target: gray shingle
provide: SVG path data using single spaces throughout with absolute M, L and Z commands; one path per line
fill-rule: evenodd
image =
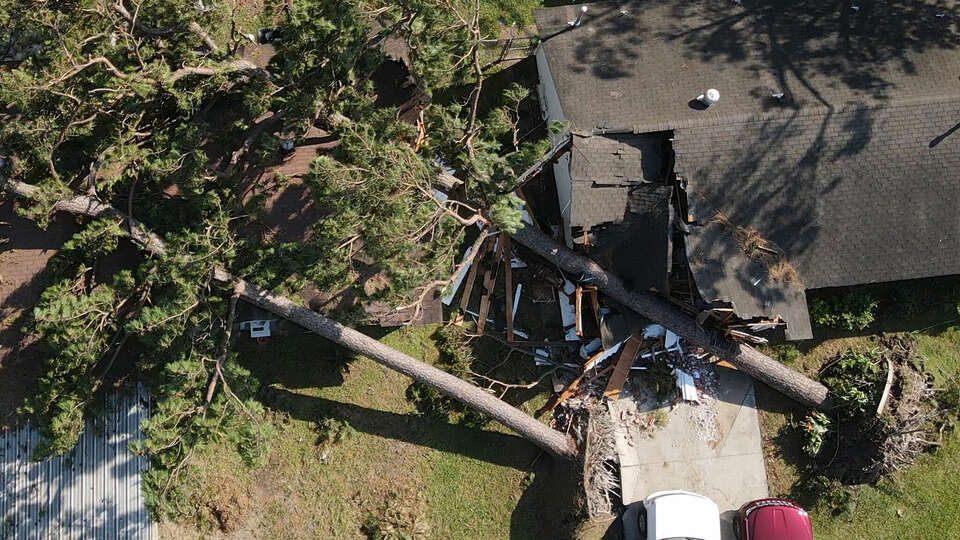
M 960 133 L 960 108 L 958 10 L 956 1 L 863 2 L 857 12 L 846 3 L 825 3 L 815 0 L 744 0 L 734 3 L 709 0 L 638 0 L 621 3 L 592 4 L 580 27 L 570 29 L 566 22 L 576 17 L 577 5 L 535 11 L 545 54 L 564 111 L 575 134 L 628 130 L 640 134 L 673 131 L 676 171 L 687 180 L 690 215 L 705 225 L 720 211 L 737 225 L 753 229 L 782 248 L 808 289 L 960 273 Z M 790 317 L 794 337 L 809 333 L 803 296 L 768 283 L 764 291 L 741 277 L 757 265 L 714 226 L 695 228 L 687 240 L 687 252 L 704 298 L 732 301 L 743 314 Z M 573 181 L 572 225 L 620 227 L 632 215 L 626 179 L 637 173 L 634 162 L 625 165 L 611 157 L 622 135 L 575 140 L 571 161 Z M 694 97 L 712 87 L 720 90 L 720 101 L 706 110 L 698 109 Z M 641 149 L 641 173 L 646 173 L 646 156 Z
M 960 221 L 957 217 L 960 195 L 960 135 L 942 137 L 957 128 L 960 117 L 960 97 L 869 108 L 857 108 L 820 115 L 797 112 L 793 116 L 679 130 L 675 143 L 676 172 L 687 179 L 691 215 L 705 223 L 719 211 L 739 226 L 755 229 L 784 250 L 807 289 L 910 279 L 960 273 Z M 689 249 L 708 248 L 712 236 L 694 233 L 688 239 Z
M 862 2 L 860 11 L 851 10 L 848 3 L 813 0 L 743 0 L 738 3 L 712 0 L 637 0 L 625 2 L 591 4 L 580 27 L 572 29 L 566 23 L 576 17 L 578 5 L 535 10 L 535 17 L 562 106 L 575 131 L 588 132 L 596 128 L 632 128 L 639 133 L 669 129 L 687 122 L 723 121 L 733 115 L 762 113 L 781 106 L 771 94 L 785 92 L 795 107 L 843 106 L 852 102 L 881 102 L 902 97 L 919 98 L 957 92 L 960 59 L 957 26 L 960 14 L 953 0 L 902 2 Z M 694 110 L 688 103 L 710 87 L 720 90 L 720 102 L 706 110 Z

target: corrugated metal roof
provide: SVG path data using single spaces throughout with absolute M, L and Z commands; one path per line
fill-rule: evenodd
M 156 528 L 149 518 L 143 499 L 141 473 L 148 467 L 148 457 L 133 454 L 128 447 L 131 441 L 141 438 L 140 423 L 149 416 L 149 391 L 142 385 L 104 397 L 105 411 L 99 418 L 89 420 L 77 446 L 67 454 L 38 462 L 28 458 L 40 440 L 39 432 L 29 424 L 3 432 L 0 450 L 0 539 L 62 538 L 90 538 L 105 539 L 124 538 L 149 540 L 156 537 Z

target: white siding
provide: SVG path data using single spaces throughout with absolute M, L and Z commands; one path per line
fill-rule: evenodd
M 110 395 L 105 398 L 105 413 L 95 422 L 90 420 L 76 447 L 70 453 L 39 462 L 30 460 L 30 455 L 40 440 L 38 432 L 29 424 L 2 433 L 0 452 L 0 538 L 13 540 L 41 538 L 156 539 L 155 525 L 150 521 L 144 504 L 141 486 L 141 474 L 147 467 L 149 458 L 131 453 L 128 446 L 131 441 L 141 438 L 140 423 L 149 416 L 149 391 L 139 384 L 135 390 Z
M 566 121 L 558 93 L 556 89 L 542 45 L 537 48 L 535 55 L 539 77 L 538 93 L 543 116 L 549 126 L 556 121 Z M 572 182 L 570 171 L 570 153 L 568 152 L 559 158 L 553 167 L 558 197 L 558 203 L 562 219 L 562 234 L 569 249 L 573 247 L 572 237 L 570 227 Z
M 559 158 L 553 166 L 559 205 L 562 221 L 562 226 L 563 236 L 568 248 L 573 248 L 573 241 L 571 233 L 572 178 L 570 172 L 570 153 L 568 152 Z
M 555 121 L 565 121 L 566 117 L 564 114 L 558 93 L 556 89 L 542 45 L 538 46 L 535 54 L 539 78 L 538 93 L 539 91 L 541 109 L 545 120 L 549 124 Z

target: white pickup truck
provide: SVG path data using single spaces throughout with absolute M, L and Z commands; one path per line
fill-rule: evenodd
M 632 513 L 625 514 L 625 538 L 636 538 L 647 540 L 721 540 L 720 516 L 718 506 L 707 497 L 687 491 L 676 490 L 657 492 L 647 497 L 643 502 L 643 507 L 637 509 L 636 521 L 628 522 L 626 517 Z

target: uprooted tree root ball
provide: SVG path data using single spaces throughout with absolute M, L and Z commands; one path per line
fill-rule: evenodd
M 873 483 L 883 477 L 915 463 L 920 456 L 940 446 L 946 431 L 951 430 L 956 413 L 956 404 L 949 399 L 957 392 L 935 387 L 933 378 L 923 371 L 923 360 L 915 353 L 915 342 L 911 337 L 883 336 L 877 339 L 876 348 L 868 351 L 845 350 L 821 369 L 821 377 L 835 395 L 839 406 L 833 415 L 808 416 L 799 428 L 805 431 L 805 451 L 811 455 L 810 471 L 847 484 Z M 886 394 L 886 403 L 879 405 Z

